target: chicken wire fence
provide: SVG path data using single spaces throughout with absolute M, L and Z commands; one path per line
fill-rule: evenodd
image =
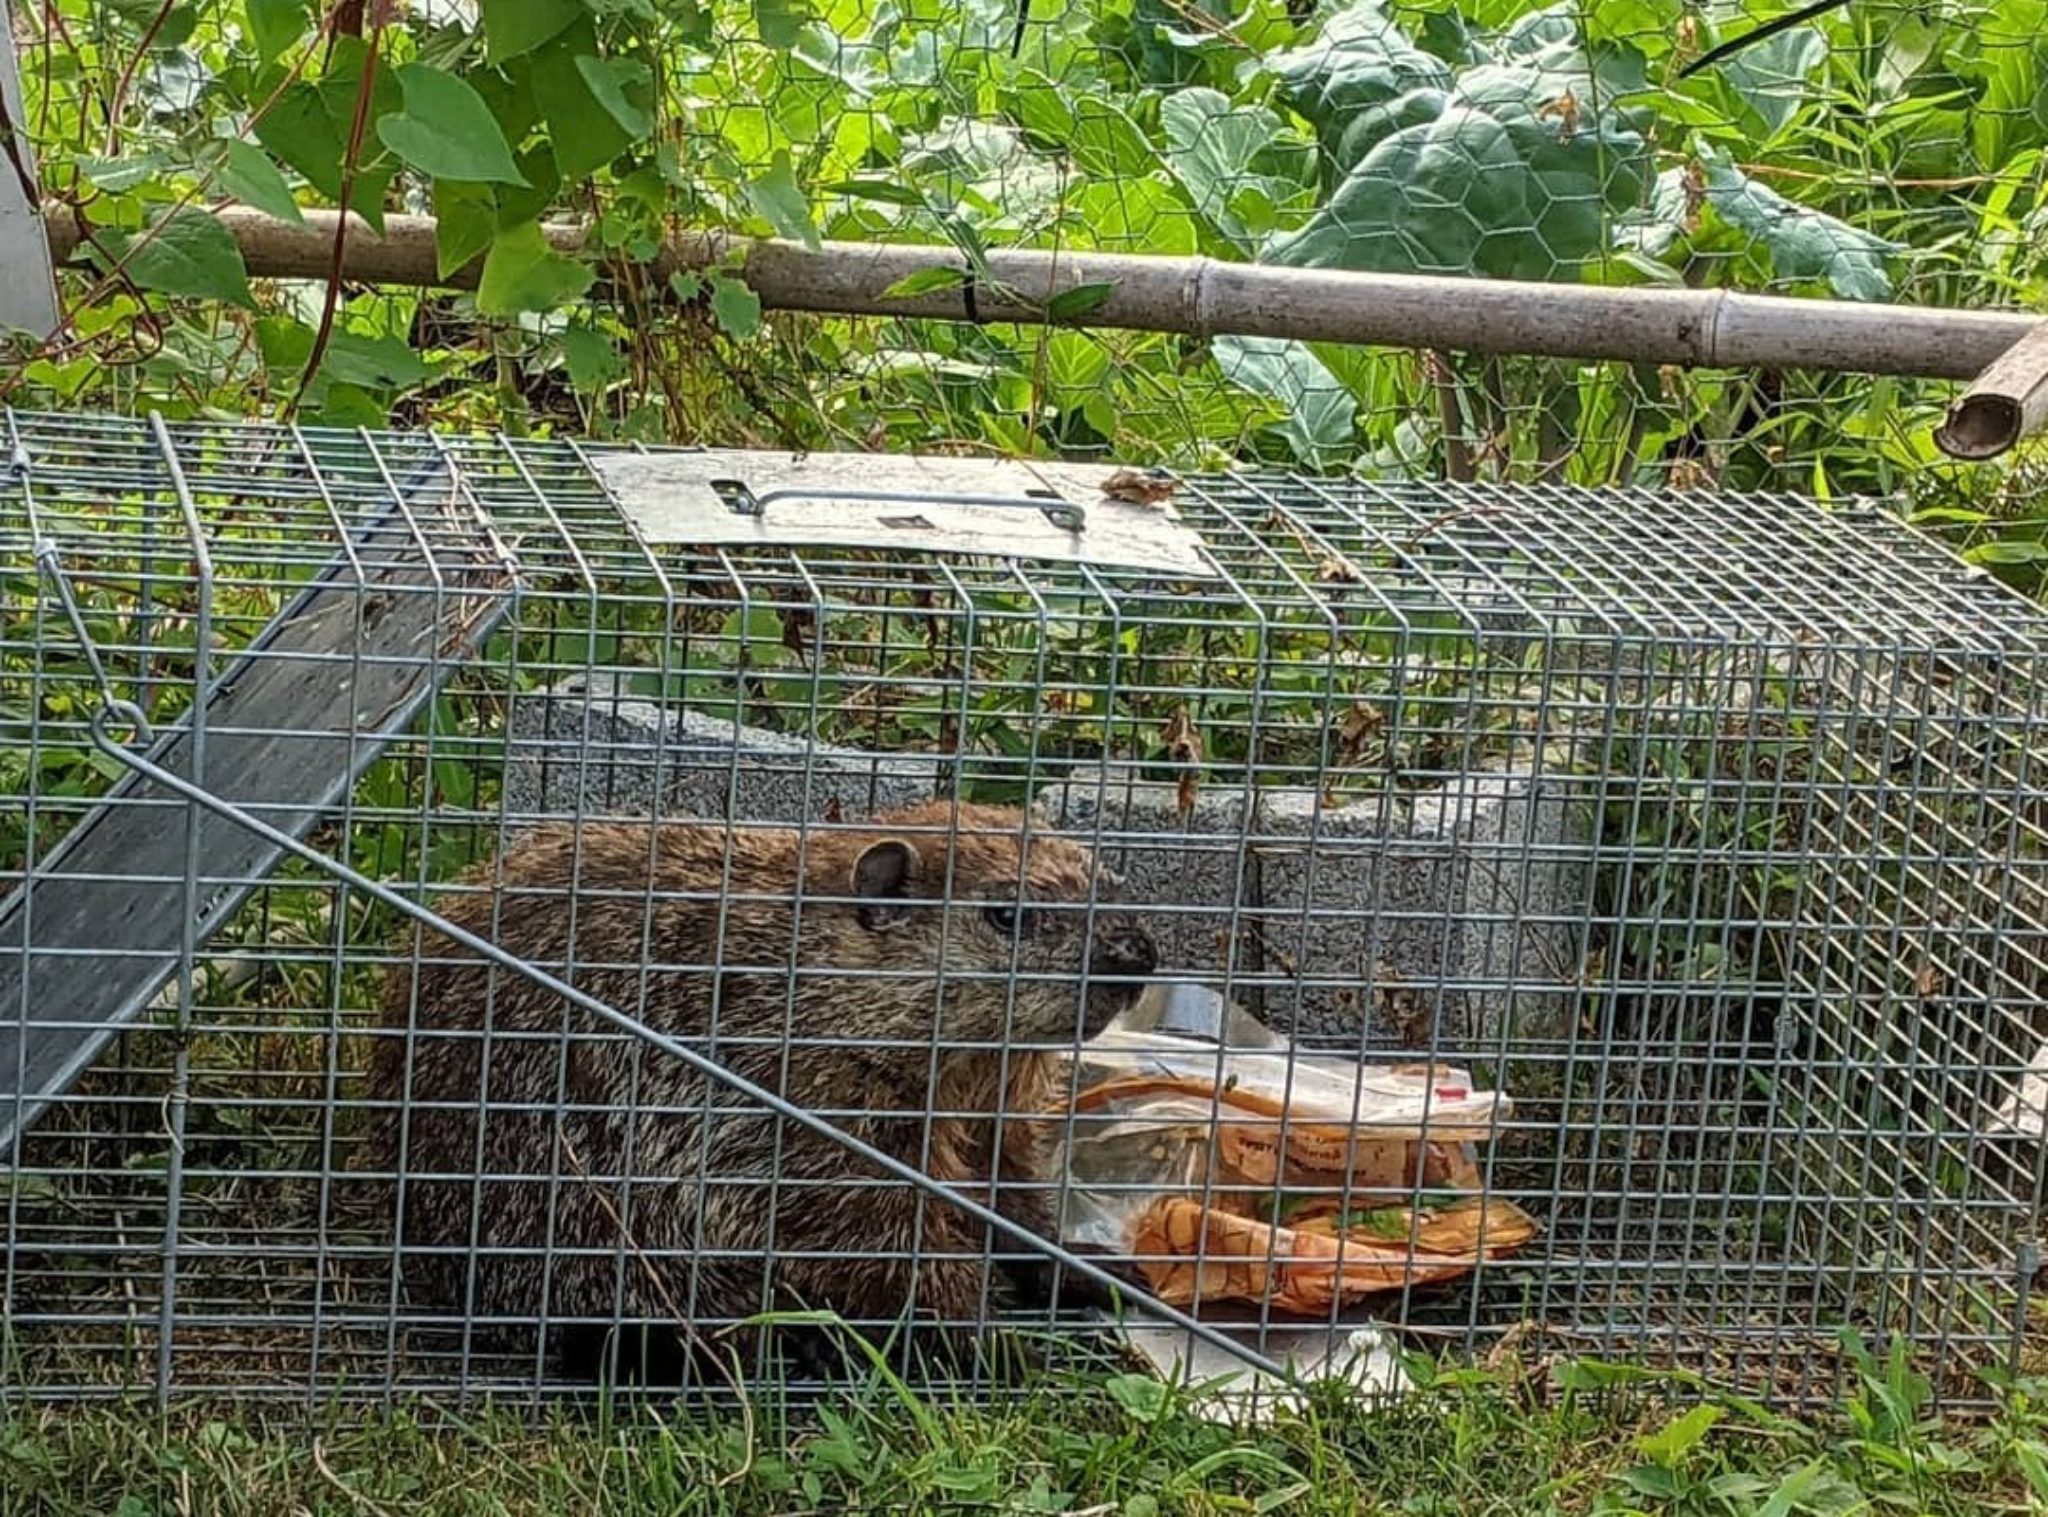
M 0 1134 L 6 1138 L 4 1380 L 9 1396 L 568 1394 L 563 1340 L 639 1316 L 683 1316 L 705 1334 L 776 1306 L 764 1271 L 872 1308 L 930 1288 L 967 1329 L 998 1321 L 1092 1343 L 1110 1318 L 1001 1285 L 1038 1253 L 912 1183 L 922 1173 L 1068 1244 L 1067 1272 L 1131 1267 L 1085 1240 L 1073 1174 L 1046 1160 L 1038 1212 L 1015 1211 L 985 1184 L 1004 1130 L 1079 1128 L 1057 1077 L 1047 1105 L 1005 1105 L 1145 984 L 1208 986 L 1301 1049 L 1388 1069 L 1454 1066 L 1509 1105 L 1477 1151 L 1476 1186 L 1535 1221 L 1522 1247 L 1325 1312 L 1454 1355 L 1539 1333 L 1570 1350 L 1667 1358 L 1795 1398 L 1830 1384 L 1839 1330 L 1906 1335 L 1951 1375 L 2024 1354 L 2038 1252 L 2038 1091 L 2024 1091 L 2044 999 L 2043 620 L 2026 602 L 1923 541 L 1874 502 L 1316 480 L 1277 472 L 1113 477 L 1074 466 L 605 449 L 560 442 L 9 413 L 0 600 L 0 863 Z M 1290 1323 L 1268 1307 L 1190 1305 L 1269 1359 Z M 946 927 L 903 925 L 905 873 Z M 751 1092 L 704 1079 L 707 1058 L 753 1081 Z M 858 1155 L 818 1136 L 821 1120 L 868 1142 Z M 655 846 L 648 820 L 701 828 Z M 1279 1216 L 1284 1176 L 1249 1206 Z M 889 1313 L 843 1311 L 879 1337 Z

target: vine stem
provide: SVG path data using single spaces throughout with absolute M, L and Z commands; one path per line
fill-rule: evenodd
M 107 108 L 108 128 L 105 153 L 108 158 L 117 157 L 122 111 L 135 77 L 158 35 L 176 6 L 176 0 L 161 0 L 159 7 L 125 64 Z
M 345 271 L 350 207 L 380 61 L 381 44 L 392 7 L 388 0 L 380 0 L 370 16 L 365 55 L 339 180 L 338 207 L 321 316 L 313 343 L 293 394 L 282 408 L 280 419 L 288 422 L 295 416 L 321 366 L 332 339 Z M 336 19 L 348 12 L 345 6 L 335 8 Z

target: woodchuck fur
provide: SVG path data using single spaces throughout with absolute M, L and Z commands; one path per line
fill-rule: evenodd
M 715 823 L 540 825 L 437 905 L 444 917 L 1054 1239 L 1053 1123 L 1023 1119 L 1057 1109 L 1066 1088 L 1056 1049 L 1093 1035 L 1136 997 L 1157 956 L 1139 918 L 1112 907 L 1115 883 L 1079 843 L 1026 829 L 1021 811 L 934 801 L 847 828 L 759 829 Z M 398 1185 L 399 1241 L 409 1290 L 476 1327 L 548 1332 L 563 1373 L 669 1380 L 710 1340 L 749 1365 L 762 1333 L 726 1325 L 766 1311 L 828 1309 L 866 1333 L 957 1363 L 978 1341 L 972 1324 L 1016 1303 L 1045 1304 L 1048 1270 L 1019 1243 L 765 1110 L 539 986 L 423 929 L 405 943 L 409 961 L 387 975 L 368 1087 L 375 1108 L 366 1159 Z M 779 1348 L 817 1369 L 818 1334 L 782 1332 Z

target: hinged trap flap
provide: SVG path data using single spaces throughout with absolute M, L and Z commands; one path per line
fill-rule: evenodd
M 709 449 L 702 451 L 594 454 L 591 465 L 621 510 L 649 543 L 732 548 L 822 547 L 1036 559 L 1079 565 L 1143 569 L 1168 578 L 1215 578 L 1219 573 L 1168 497 L 1153 504 L 1104 494 L 1104 485 L 1119 473 L 1148 481 L 1145 475 L 1108 466 L 1033 461 L 843 453 L 790 454 Z M 1162 494 L 1171 486 L 1170 476 L 1156 476 Z
M 344 550 L 213 683 L 205 711 L 204 786 L 238 798 L 294 839 L 303 839 L 478 648 L 512 603 L 512 567 L 481 522 L 470 521 L 477 547 L 465 555 L 429 550 L 407 518 L 444 510 L 443 532 L 461 531 L 459 494 L 443 474 L 353 538 L 355 564 Z M 0 907 L 0 1160 L 54 1098 L 76 1081 L 118 1032 L 141 1015 L 179 968 L 188 893 L 179 887 L 189 844 L 185 804 L 155 801 L 142 777 L 130 771 L 42 860 Z M 198 942 L 219 929 L 282 861 L 282 850 L 243 829 L 203 816 L 199 850 Z M 150 757 L 170 771 L 191 778 L 190 719 L 161 737 Z

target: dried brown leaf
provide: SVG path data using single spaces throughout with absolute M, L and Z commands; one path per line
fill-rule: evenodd
M 1575 95 L 1568 86 L 1557 99 L 1547 103 L 1537 111 L 1538 120 L 1555 117 L 1559 120 L 1558 140 L 1562 143 L 1569 144 L 1576 133 L 1580 117 L 1580 105 Z
M 1194 809 L 1199 795 L 1200 769 L 1204 752 L 1202 739 L 1187 706 L 1181 705 L 1162 729 L 1161 739 L 1170 761 L 1183 767 L 1177 797 L 1180 811 L 1184 820 Z
M 809 611 L 801 608 L 790 608 L 781 613 L 781 642 L 784 647 L 802 659 L 808 659 L 816 626 L 815 616 Z
M 1171 475 L 1163 472 L 1120 469 L 1103 481 L 1100 491 L 1104 496 L 1131 504 L 1158 507 L 1165 505 L 1177 488 L 1179 481 Z
M 1385 713 L 1381 708 L 1363 701 L 1354 701 L 1340 722 L 1338 759 L 1339 767 L 1354 767 L 1363 762 L 1371 747 L 1385 727 Z

